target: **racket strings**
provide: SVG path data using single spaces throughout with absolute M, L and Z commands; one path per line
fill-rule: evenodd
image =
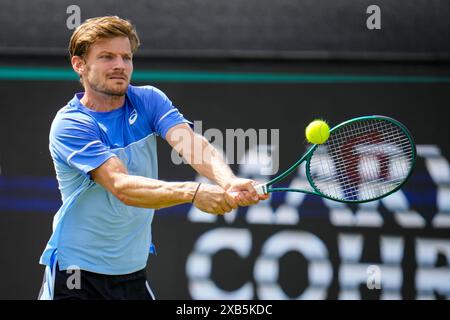
M 318 146 L 310 160 L 309 169 L 312 180 L 316 188 L 324 194 L 332 198 L 349 201 L 362 201 L 377 198 L 394 190 L 407 178 L 413 164 L 414 152 L 411 142 L 403 130 L 392 122 L 380 119 L 368 119 L 347 124 L 332 132 L 329 139 L 325 144 Z

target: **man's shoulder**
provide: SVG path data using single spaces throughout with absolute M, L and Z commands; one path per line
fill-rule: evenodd
M 54 118 L 54 121 L 82 121 L 93 122 L 94 118 L 88 114 L 79 109 L 74 106 L 68 104 L 58 110 Z
M 138 97 L 152 95 L 155 88 L 155 87 L 148 85 L 139 86 L 135 86 L 130 84 L 128 88 L 128 93 L 129 95 L 140 96 Z
M 52 122 L 51 127 L 52 132 L 64 130 L 65 131 L 75 128 L 80 127 L 84 128 L 89 127 L 95 127 L 96 123 L 95 119 L 91 116 L 81 111 L 81 110 L 70 104 L 68 104 L 58 110 Z
M 128 90 L 128 95 L 133 98 L 134 97 L 140 98 L 152 102 L 153 100 L 157 100 L 162 98 L 167 99 L 167 97 L 163 91 L 158 88 L 154 86 L 149 85 L 137 86 L 129 85 Z
M 139 94 L 137 95 L 143 94 L 147 94 L 152 93 L 154 89 L 157 89 L 153 86 L 148 85 L 140 86 L 131 85 L 131 83 L 128 87 L 128 92 L 134 94 Z

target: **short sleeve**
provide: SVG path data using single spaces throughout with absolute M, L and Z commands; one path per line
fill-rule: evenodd
M 50 131 L 50 150 L 53 160 L 60 161 L 86 174 L 98 167 L 115 154 L 111 152 L 107 146 L 101 141 L 98 129 L 92 119 L 82 118 L 73 119 L 63 115 L 55 118 Z
M 192 124 L 191 122 L 185 119 L 182 113 L 180 113 L 178 109 L 174 107 L 170 99 L 160 90 L 152 86 L 151 105 L 153 110 L 152 115 L 152 124 L 154 129 L 158 135 L 165 139 L 168 130 L 172 127 L 176 125 L 181 123 L 185 123 Z

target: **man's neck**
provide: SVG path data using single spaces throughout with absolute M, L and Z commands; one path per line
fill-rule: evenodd
M 112 111 L 119 108 L 123 106 L 125 101 L 125 96 L 113 96 L 100 93 L 90 90 L 86 90 L 85 94 L 80 101 L 83 105 L 94 111 L 101 112 L 105 112 Z

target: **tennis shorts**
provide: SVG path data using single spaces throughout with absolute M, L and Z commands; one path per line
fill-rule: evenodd
M 145 269 L 130 274 L 120 275 L 107 275 L 90 272 L 82 270 L 69 270 L 67 271 L 59 270 L 57 261 L 53 270 L 46 270 L 43 283 L 39 295 L 39 300 L 156 300 L 147 282 Z

